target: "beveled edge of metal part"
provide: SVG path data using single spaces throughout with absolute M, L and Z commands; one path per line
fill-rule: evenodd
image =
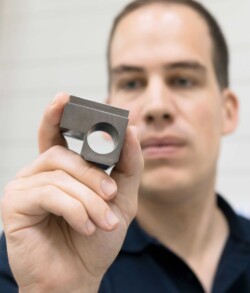
M 103 111 L 112 114 L 120 116 L 128 119 L 129 111 L 124 109 L 101 103 L 86 99 L 81 98 L 74 96 L 70 96 L 70 98 L 69 102 L 75 104 L 82 106 L 89 107 L 87 108 L 92 108 L 96 110 Z
M 94 163 L 103 169 L 106 169 L 118 162 L 123 143 L 128 121 L 129 111 L 105 104 L 81 98 L 74 96 L 70 96 L 69 102 L 65 105 L 63 114 L 61 119 L 60 128 L 61 131 L 64 136 L 69 136 L 78 139 L 84 140 L 81 152 L 81 156 L 86 160 Z M 115 149 L 109 153 L 105 154 L 96 153 L 89 145 L 87 139 L 84 139 L 89 132 L 98 125 L 98 130 L 102 130 L 108 132 L 115 142 Z M 107 131 L 106 125 L 110 126 L 111 130 Z

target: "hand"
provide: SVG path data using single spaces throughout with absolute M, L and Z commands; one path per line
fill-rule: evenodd
M 97 292 L 102 277 L 117 255 L 123 243 L 129 224 L 136 214 L 138 190 L 140 182 L 140 177 L 143 167 L 143 160 L 138 139 L 133 127 L 128 128 L 119 162 L 109 176 L 101 169 L 85 161 L 77 154 L 67 149 L 65 140 L 59 131 L 59 125 L 64 105 L 68 100 L 69 96 L 65 94 L 59 94 L 45 112 L 39 131 L 39 148 L 41 153 L 37 159 L 18 173 L 15 179 L 7 185 L 1 204 L 1 210 L 6 238 L 10 265 L 21 292 Z

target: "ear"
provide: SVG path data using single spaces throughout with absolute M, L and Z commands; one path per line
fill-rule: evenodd
M 222 134 L 225 135 L 233 132 L 236 128 L 238 124 L 238 120 L 239 102 L 237 97 L 231 90 L 227 89 L 224 89 L 222 95 L 223 111 L 223 115 Z

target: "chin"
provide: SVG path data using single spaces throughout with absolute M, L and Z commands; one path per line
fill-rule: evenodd
M 152 196 L 156 196 L 156 194 L 162 194 L 165 198 L 168 194 L 170 196 L 176 194 L 183 194 L 189 184 L 187 183 L 190 181 L 187 175 L 188 174 L 184 174 L 183 170 L 177 170 L 168 168 L 159 168 L 151 170 L 144 170 L 141 181 L 140 194 L 151 194 Z

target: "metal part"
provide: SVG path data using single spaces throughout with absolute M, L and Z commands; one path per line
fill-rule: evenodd
M 128 117 L 129 111 L 104 104 L 80 98 L 74 96 L 70 96 L 70 100 L 65 106 L 60 125 L 60 129 L 63 135 L 72 137 L 78 139 L 83 140 L 83 145 L 80 154 L 85 160 L 90 161 L 104 168 L 111 166 L 118 162 L 128 122 Z M 87 139 L 86 139 L 89 134 L 95 131 L 103 131 L 108 133 L 112 138 L 115 145 L 114 149 L 110 153 L 104 154 L 97 153 L 90 147 Z

